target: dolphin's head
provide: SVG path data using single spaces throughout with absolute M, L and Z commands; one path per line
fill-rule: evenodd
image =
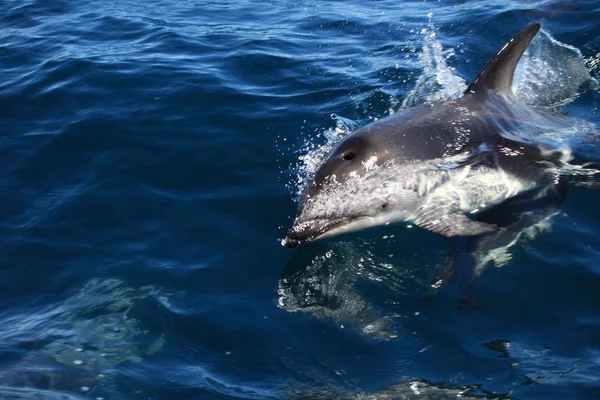
M 352 178 L 363 175 L 367 171 L 382 164 L 387 159 L 385 151 L 380 151 L 370 138 L 363 134 L 356 134 L 343 139 L 316 172 L 313 179 L 312 184 L 308 187 L 307 196 L 313 196 L 317 194 L 325 187 L 334 182 L 341 184 Z
M 369 138 L 362 135 L 353 135 L 342 141 L 315 173 L 313 181 L 307 189 L 299 207 L 296 218 L 283 243 L 288 248 L 320 238 L 380 224 L 393 219 L 398 219 L 397 214 L 402 198 L 414 196 L 414 191 L 407 189 L 403 195 L 396 189 L 390 191 L 388 169 L 381 167 L 389 160 L 385 151 L 381 151 L 370 142 Z

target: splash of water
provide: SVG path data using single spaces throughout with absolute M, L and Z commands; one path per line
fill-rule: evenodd
M 427 28 L 423 28 L 419 33 L 423 36 L 422 49 L 418 58 L 422 70 L 416 82 L 415 86 L 401 103 L 401 109 L 405 109 L 423 103 L 433 103 L 457 98 L 461 96 L 467 87 L 466 81 L 456 73 L 456 70 L 448 65 L 448 61 L 455 55 L 455 50 L 451 48 L 444 49 L 441 43 L 437 38 L 437 28 L 430 20 Z
M 580 50 L 570 45 L 561 42 L 552 37 L 550 33 L 542 29 L 532 41 L 516 68 L 512 89 L 516 97 L 525 103 L 531 105 L 551 108 L 565 105 L 573 101 L 582 93 L 582 89 L 587 85 L 591 88 L 597 90 L 600 86 L 597 80 L 591 76 Z
M 305 138 L 300 153 L 305 153 L 298 156 L 298 160 L 293 169 L 296 176 L 296 181 L 292 182 L 288 185 L 295 192 L 296 200 L 299 200 L 302 194 L 318 169 L 339 141 L 349 134 L 358 127 L 357 123 L 349 119 L 339 116 L 336 114 L 331 114 L 331 118 L 336 121 L 336 126 L 325 130 L 319 133 L 314 137 Z M 321 141 L 325 139 L 324 143 L 317 144 L 316 141 Z

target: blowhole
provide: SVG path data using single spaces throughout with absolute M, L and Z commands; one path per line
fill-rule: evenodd
M 354 159 L 355 155 L 355 153 L 351 152 L 349 152 L 343 155 L 343 159 L 349 161 L 353 159 Z

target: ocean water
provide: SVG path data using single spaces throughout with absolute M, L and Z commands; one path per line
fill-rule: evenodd
M 466 261 L 469 245 L 398 223 L 288 249 L 279 244 L 296 211 L 298 197 L 308 178 L 333 144 L 354 128 L 419 103 L 456 97 L 502 45 L 527 23 L 539 21 L 544 25 L 518 68 L 513 89 L 522 101 L 568 115 L 574 121 L 571 130 L 547 133 L 565 140 L 594 130 L 600 122 L 600 2 L 567 0 L 495 1 L 227 1 L 4 0 L 0 6 L 0 399 L 396 399 L 429 398 L 548 399 L 597 399 L 600 388 L 600 191 L 585 187 L 572 188 L 549 220 L 499 254 L 471 280 Z

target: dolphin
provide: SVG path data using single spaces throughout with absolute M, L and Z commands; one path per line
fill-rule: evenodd
M 549 142 L 534 139 L 548 130 L 560 129 L 553 118 L 520 102 L 511 91 L 514 72 L 521 57 L 540 28 L 540 23 L 532 23 L 520 31 L 493 56 L 460 98 L 436 104 L 421 104 L 362 127 L 342 139 L 315 173 L 300 202 L 296 217 L 282 244 L 290 248 L 317 239 L 397 221 L 402 221 L 445 236 L 474 236 L 492 232 L 498 229 L 496 224 L 475 220 L 478 214 L 519 195 L 556 183 L 561 176 L 561 168 L 574 159 L 569 150 Z

